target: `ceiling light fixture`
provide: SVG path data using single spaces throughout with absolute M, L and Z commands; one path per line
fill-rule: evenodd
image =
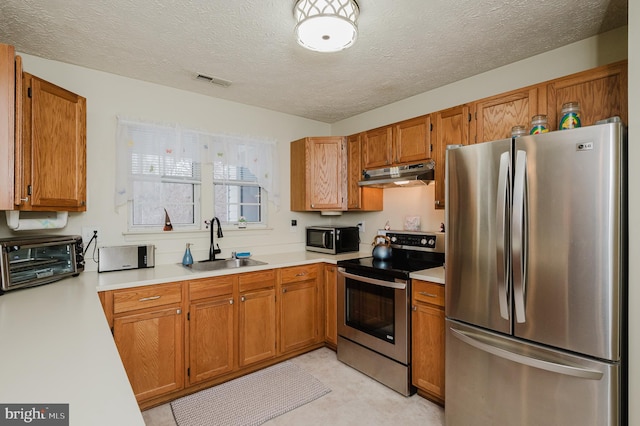
M 336 52 L 350 47 L 357 38 L 357 21 L 359 13 L 359 8 L 355 0 L 297 0 L 294 9 L 294 16 L 297 22 L 295 32 L 298 43 L 308 49 L 320 52 Z

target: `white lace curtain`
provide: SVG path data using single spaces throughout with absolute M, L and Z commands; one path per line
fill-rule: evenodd
M 173 159 L 168 164 L 194 163 L 198 165 L 206 163 L 221 163 L 226 166 L 246 167 L 257 179 L 258 183 L 269 195 L 269 200 L 279 207 L 279 187 L 276 143 L 273 141 L 238 135 L 214 134 L 196 130 L 182 128 L 177 125 L 147 123 L 118 117 L 116 141 L 116 180 L 115 203 L 116 207 L 126 204 L 133 197 L 131 173 L 133 153 L 155 155 Z M 160 180 L 166 177 L 172 171 L 163 170 L 156 173 L 145 174 L 145 178 Z

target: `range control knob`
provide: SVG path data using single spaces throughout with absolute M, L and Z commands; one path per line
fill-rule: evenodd
M 396 236 L 392 236 L 394 237 L 391 237 L 391 241 L 395 243 L 397 241 L 397 237 Z
M 434 240 L 433 238 L 428 241 L 429 246 L 434 246 L 435 248 L 435 238 Z
M 427 244 L 427 241 L 424 237 L 422 240 L 421 238 L 420 244 L 423 245 Z

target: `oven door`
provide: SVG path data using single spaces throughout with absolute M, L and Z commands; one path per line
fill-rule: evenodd
M 398 279 L 391 281 L 366 277 L 348 272 L 343 268 L 338 268 L 338 334 L 343 337 L 406 365 L 409 363 L 408 337 L 409 333 L 409 314 L 408 281 Z

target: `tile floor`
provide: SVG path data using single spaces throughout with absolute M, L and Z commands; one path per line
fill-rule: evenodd
M 328 394 L 264 424 L 269 426 L 312 425 L 403 425 L 409 424 L 429 426 L 444 426 L 444 409 L 417 395 L 405 397 L 370 378 L 338 361 L 334 352 L 326 348 L 322 348 L 302 355 L 291 360 L 324 383 L 333 390 Z M 169 403 L 143 412 L 143 416 L 147 426 L 176 426 Z

